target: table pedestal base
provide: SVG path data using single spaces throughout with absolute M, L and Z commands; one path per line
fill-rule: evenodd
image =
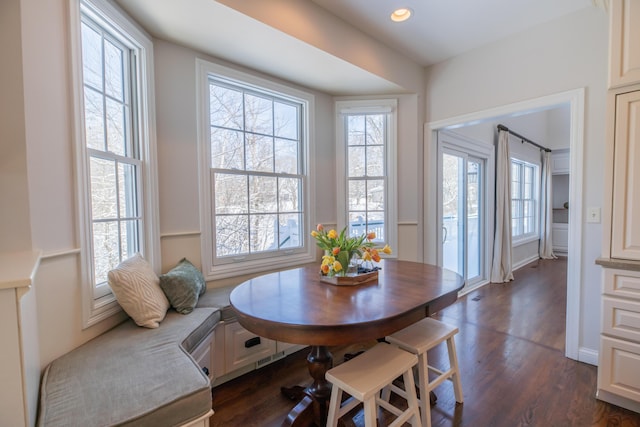
M 326 381 L 325 374 L 333 365 L 333 357 L 326 346 L 312 346 L 309 354 L 307 357 L 307 364 L 309 372 L 314 381 L 313 384 L 306 388 L 298 387 L 286 388 L 282 386 L 281 391 L 284 395 L 293 400 L 300 400 L 298 404 L 290 411 L 282 425 L 284 427 L 309 427 L 313 426 L 324 427 L 326 424 L 328 408 L 331 392 L 331 384 Z

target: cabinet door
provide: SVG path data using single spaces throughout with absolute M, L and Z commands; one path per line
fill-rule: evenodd
M 568 249 L 568 224 L 560 224 L 554 223 L 552 226 L 552 245 L 554 251 L 563 252 L 567 253 Z
M 640 260 L 640 221 L 636 220 L 640 217 L 640 90 L 616 95 L 616 104 L 614 150 L 613 195 L 611 238 L 611 257 L 616 258 L 634 260 Z
M 212 355 L 211 357 L 212 344 L 215 339 L 215 332 L 213 332 L 205 338 L 191 354 L 194 359 L 198 364 L 203 371 L 209 378 L 212 382 L 215 378 L 213 377 L 215 376 L 214 369 L 212 363 Z
M 552 174 L 566 174 L 570 173 L 570 156 L 569 152 L 554 152 L 551 157 L 552 165 Z
M 225 323 L 225 363 L 226 371 L 230 372 L 247 365 L 274 354 L 276 350 L 276 342 L 256 335 L 243 328 L 239 323 L 235 322 Z
M 598 388 L 602 389 L 610 393 L 630 399 L 634 401 L 640 401 L 640 345 L 635 343 L 613 338 L 604 337 L 601 339 L 600 358 L 598 372 Z
M 612 88 L 635 83 L 640 81 L 640 24 L 640 3 L 636 0 L 612 0 L 610 10 L 610 58 L 609 81 L 609 88 Z

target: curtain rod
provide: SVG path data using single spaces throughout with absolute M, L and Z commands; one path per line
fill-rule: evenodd
M 547 152 L 551 152 L 552 150 L 543 146 L 542 146 L 527 138 L 511 130 L 505 126 L 501 124 L 498 124 L 497 127 L 498 130 L 503 130 L 519 138 L 523 141 L 525 141 Z

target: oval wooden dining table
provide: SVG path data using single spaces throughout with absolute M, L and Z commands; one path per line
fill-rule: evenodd
M 427 264 L 387 259 L 378 264 L 381 268 L 377 281 L 352 286 L 346 285 L 339 286 L 320 281 L 318 264 L 262 275 L 240 284 L 231 292 L 230 301 L 240 324 L 248 330 L 260 336 L 284 342 L 311 346 L 307 364 L 313 383 L 304 389 L 301 400 L 292 410 L 283 422 L 282 426 L 325 426 L 331 386 L 325 379 L 325 372 L 333 366 L 333 359 L 328 347 L 364 342 L 382 338 L 427 317 L 454 302 L 464 283 L 461 276 L 443 268 Z

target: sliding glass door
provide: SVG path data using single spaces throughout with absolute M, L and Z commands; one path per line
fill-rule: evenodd
M 439 239 L 440 243 L 439 260 L 441 266 L 461 274 L 466 280 L 465 288 L 469 289 L 482 282 L 486 281 L 487 261 L 490 256 L 487 243 L 488 230 L 487 217 L 487 166 L 492 154 L 469 149 L 469 142 L 454 140 L 450 136 L 439 143 L 439 195 Z

